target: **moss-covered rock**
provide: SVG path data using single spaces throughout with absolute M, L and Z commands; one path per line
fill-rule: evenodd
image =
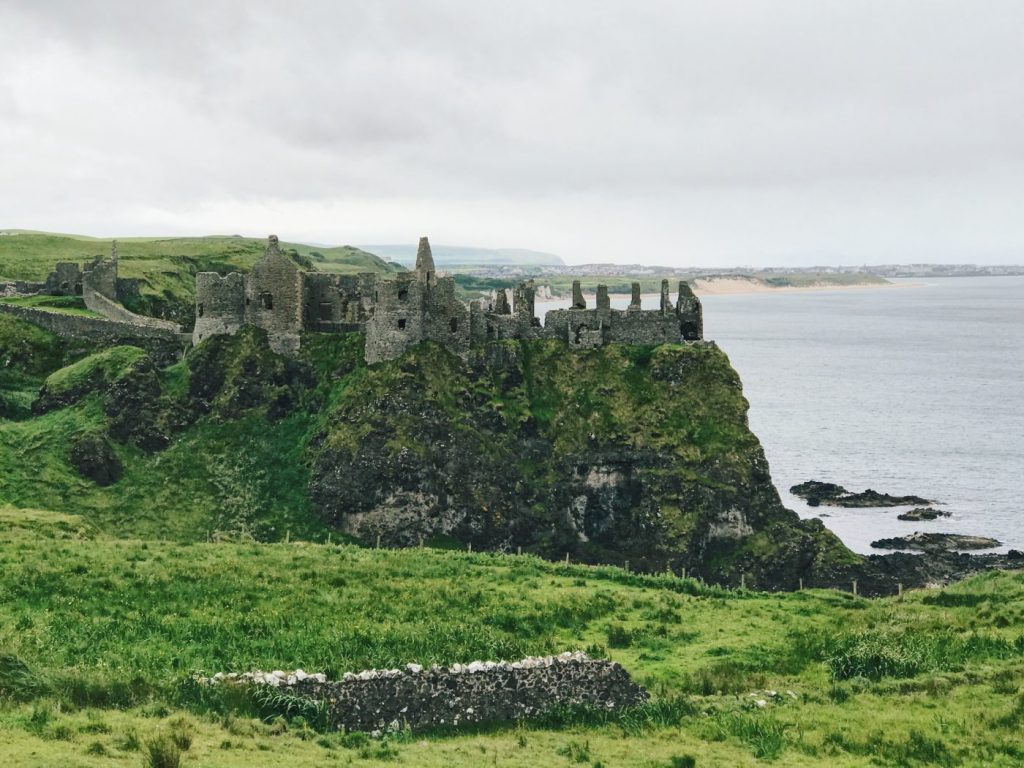
M 315 442 L 311 498 L 326 519 L 354 536 L 403 546 L 442 536 L 472 542 L 478 547 L 513 549 L 520 546 L 547 556 L 571 555 L 585 561 L 624 562 L 647 570 L 686 567 L 716 581 L 792 587 L 820 561 L 857 559 L 821 526 L 802 522 L 781 504 L 760 445 L 747 426 L 747 406 L 738 377 L 724 354 L 714 346 L 672 345 L 649 347 L 614 345 L 583 353 L 569 353 L 558 341 L 498 342 L 476 352 L 468 364 L 431 344 L 420 345 L 401 358 L 353 372 L 331 410 L 327 427 Z
M 114 346 L 88 356 L 72 364 L 59 369 L 47 377 L 32 408 L 34 413 L 40 414 L 72 404 L 93 392 L 103 391 L 110 384 L 126 374 L 137 364 L 146 359 L 147 353 L 138 347 L 130 346 Z
M 76 438 L 72 444 L 70 454 L 70 462 L 82 476 L 92 480 L 99 486 L 108 486 L 118 481 L 123 473 L 123 466 L 113 447 L 102 433 L 89 432 Z
M 303 392 L 317 384 L 314 370 L 308 363 L 279 355 L 270 350 L 264 330 L 249 325 L 234 336 L 215 336 L 206 340 L 188 356 L 189 373 L 188 398 L 197 414 L 212 413 L 221 418 L 232 419 L 256 408 L 267 407 L 268 418 L 278 420 L 298 406 Z

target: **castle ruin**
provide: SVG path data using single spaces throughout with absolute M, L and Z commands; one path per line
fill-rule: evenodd
M 456 295 L 454 276 L 437 272 L 426 236 L 419 241 L 415 269 L 385 279 L 372 274 L 342 276 L 305 272 L 280 249 L 277 236 L 270 236 L 265 254 L 248 275 L 207 273 L 197 274 L 194 345 L 211 335 L 236 333 L 243 325 L 254 325 L 267 331 L 271 348 L 286 355 L 298 352 L 303 332 L 366 332 L 365 358 L 370 364 L 398 357 L 409 347 L 428 339 L 465 358 L 472 347 L 492 340 L 556 338 L 565 341 L 571 349 L 590 349 L 610 343 L 649 344 L 678 343 L 703 339 L 702 306 L 685 281 L 680 281 L 675 304 L 671 302 L 668 279 L 662 281 L 659 309 L 642 310 L 639 282 L 632 285 L 632 301 L 627 309 L 612 309 L 606 285 L 598 285 L 595 308 L 588 308 L 578 280 L 574 282 L 571 307 L 547 311 L 543 326 L 535 314 L 535 285 L 529 280 L 514 288 L 511 306 L 503 290 L 491 302 L 471 301 L 468 307 Z

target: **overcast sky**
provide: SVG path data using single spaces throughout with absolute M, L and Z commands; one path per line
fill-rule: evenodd
M 413 242 L 423 233 L 438 243 L 547 250 L 571 262 L 608 261 L 688 265 L 745 265 L 933 261 L 1024 262 L 1024 7 L 1019 0 L 738 1 L 460 0 L 335 2 L 0 0 L 0 226 L 98 235 L 279 234 L 283 239 L 327 243 Z

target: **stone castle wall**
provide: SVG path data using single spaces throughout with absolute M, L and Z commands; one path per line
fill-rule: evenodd
M 543 327 L 535 314 L 535 286 L 530 280 L 514 288 L 510 305 L 506 292 L 500 290 L 492 302 L 471 302 L 468 308 L 457 296 L 453 276 L 437 274 L 427 238 L 420 239 L 415 269 L 384 280 L 371 274 L 343 276 L 304 272 L 279 250 L 277 237 L 271 236 L 264 256 L 247 276 L 232 275 L 230 284 L 210 272 L 198 275 L 195 343 L 216 333 L 233 333 L 246 323 L 266 329 L 273 350 L 295 355 L 304 331 L 339 332 L 366 330 L 365 359 L 370 363 L 396 358 L 412 346 L 426 340 L 437 342 L 453 353 L 465 357 L 473 345 L 499 340 L 557 338 L 576 350 L 597 347 L 607 343 L 660 344 L 702 339 L 701 303 L 683 281 L 674 307 L 670 301 L 668 280 L 662 281 L 660 309 L 643 311 L 640 304 L 640 285 L 633 284 L 633 299 L 628 310 L 611 310 L 607 286 L 598 286 L 596 308 L 588 309 L 578 282 L 574 282 L 571 308 L 547 312 Z M 239 285 L 243 295 L 239 317 Z
M 245 323 L 264 329 L 268 334 L 270 345 L 274 351 L 285 354 L 295 354 L 299 350 L 302 327 L 302 286 L 299 267 L 287 256 L 279 251 L 277 238 L 272 235 L 267 252 L 261 260 L 254 265 L 245 282 Z
M 221 277 L 218 273 L 204 272 L 196 275 L 196 319 L 193 331 L 193 344 L 197 344 L 207 337 L 213 335 L 233 335 L 245 324 L 245 289 L 243 276 L 237 272 Z
M 117 277 L 118 267 L 116 258 L 106 259 L 98 258 L 93 261 L 91 265 L 82 271 L 81 281 L 82 285 L 82 293 L 88 307 L 90 299 L 93 295 L 98 295 L 113 301 L 117 301 Z
M 411 664 L 400 670 L 374 670 L 345 675 L 343 681 L 323 681 L 321 676 L 274 674 L 248 677 L 297 695 L 325 702 L 332 725 L 348 730 L 369 732 L 398 730 L 407 727 L 413 731 L 485 723 L 513 722 L 535 717 L 560 706 L 587 706 L 605 711 L 640 705 L 650 697 L 617 662 L 591 659 L 582 653 L 569 653 L 554 657 L 530 658 L 514 663 L 477 662 L 445 668 L 434 667 L 427 669 Z M 231 682 L 231 678 L 220 677 L 203 682 Z

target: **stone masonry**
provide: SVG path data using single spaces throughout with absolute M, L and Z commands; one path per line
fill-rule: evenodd
M 352 731 L 383 732 L 409 728 L 414 731 L 479 723 L 513 722 L 534 717 L 559 706 L 585 706 L 612 711 L 645 703 L 649 696 L 618 663 L 590 658 L 579 651 L 552 657 L 528 658 L 518 662 L 481 662 L 426 668 L 411 663 L 402 669 L 376 670 L 345 674 L 341 681 L 326 681 L 322 675 L 308 675 L 299 671 L 292 673 L 251 673 L 241 676 L 220 675 L 199 680 L 207 684 L 265 684 L 292 694 L 325 702 L 332 726 Z
M 423 341 L 435 341 L 456 355 L 466 357 L 473 346 L 496 340 L 557 338 L 573 349 L 595 348 L 609 343 L 656 344 L 703 340 L 701 303 L 684 281 L 679 283 L 677 301 L 672 305 L 668 280 L 662 281 L 660 309 L 644 311 L 640 304 L 640 285 L 634 282 L 628 310 L 611 309 L 607 286 L 598 285 L 595 308 L 588 308 L 578 281 L 574 282 L 571 307 L 547 312 L 543 326 L 535 315 L 535 285 L 529 280 L 514 288 L 511 306 L 502 290 L 492 302 L 473 301 L 467 306 L 457 297 L 453 275 L 437 273 L 427 237 L 420 239 L 414 270 L 381 280 L 370 274 L 339 276 L 305 272 L 279 249 L 277 236 L 270 236 L 266 252 L 249 275 L 204 273 L 197 275 L 195 344 L 213 334 L 231 334 L 247 323 L 266 329 L 273 350 L 293 355 L 299 348 L 303 331 L 331 332 L 366 331 L 365 360 L 374 363 L 398 357 L 408 348 Z
M 196 323 L 193 333 L 193 343 L 197 344 L 212 335 L 236 333 L 243 325 L 254 325 L 264 329 L 274 350 L 286 354 L 294 354 L 300 349 L 302 332 L 341 332 L 362 330 L 369 318 L 376 277 L 372 274 L 344 276 L 305 272 L 287 255 L 281 252 L 278 238 L 271 234 L 264 254 L 248 275 L 233 273 L 224 276 L 211 272 L 198 273 L 196 285 Z

